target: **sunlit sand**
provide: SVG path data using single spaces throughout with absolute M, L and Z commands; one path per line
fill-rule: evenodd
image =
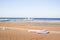
M 57 23 L 53 22 L 55 23 L 51 22 L 23 22 L 17 21 L 19 22 L 15 21 L 17 22 L 0 22 L 0 40 L 60 40 L 60 22 L 55 22 Z M 28 32 L 28 30 L 44 30 L 45 29 L 50 33 L 46 34 L 42 34 L 37 32 Z

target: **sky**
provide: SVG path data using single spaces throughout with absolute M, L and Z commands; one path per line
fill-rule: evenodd
M 0 0 L 0 17 L 33 17 L 46 18 L 60 18 L 60 0 Z

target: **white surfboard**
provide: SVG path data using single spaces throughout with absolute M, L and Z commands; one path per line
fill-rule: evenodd
M 34 32 L 44 34 L 50 33 L 46 30 L 28 30 L 28 32 Z

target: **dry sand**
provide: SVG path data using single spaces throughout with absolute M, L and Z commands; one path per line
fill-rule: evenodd
M 60 34 L 58 33 L 54 33 L 44 34 L 32 33 L 26 31 L 28 30 L 8 30 L 2 31 L 4 30 L 0 29 L 0 40 L 60 40 Z M 52 23 L 54 22 L 0 22 L 0 27 L 10 27 L 17 28 L 30 29 L 37 29 L 35 30 L 40 29 L 45 29 L 49 31 L 56 31 L 60 32 L 60 22 Z

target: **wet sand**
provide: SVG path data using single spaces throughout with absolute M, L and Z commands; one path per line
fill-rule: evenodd
M 60 40 L 60 34 L 56 33 L 52 33 L 50 34 L 51 33 L 47 34 L 43 34 L 33 33 L 27 32 L 27 30 L 5 30 L 3 31 L 1 28 L 0 30 L 0 40 Z M 60 22 L 52 23 L 54 22 L 0 22 L 0 27 L 8 27 L 19 28 L 28 29 L 28 30 L 31 29 L 37 29 L 35 30 L 39 29 L 37 30 L 41 29 L 45 29 L 49 31 L 59 31 L 60 33 Z

